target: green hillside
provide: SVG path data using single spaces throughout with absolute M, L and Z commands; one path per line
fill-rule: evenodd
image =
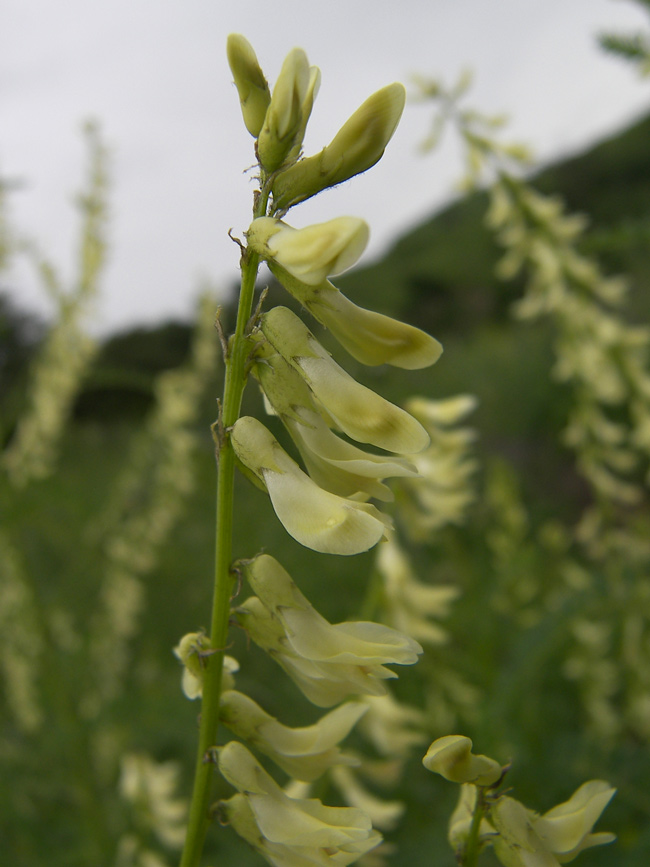
M 495 283 L 494 268 L 500 252 L 483 225 L 487 200 L 485 194 L 478 193 L 445 207 L 415 229 L 397 240 L 386 255 L 369 267 L 358 269 L 338 281 L 359 303 L 378 304 L 388 313 L 405 317 L 435 332 L 467 332 L 483 322 L 503 320 L 513 290 Z M 650 311 L 650 300 L 641 297 L 640 287 L 648 285 L 650 274 L 647 253 L 650 231 L 650 115 L 585 152 L 549 166 L 534 176 L 533 183 L 541 192 L 561 195 L 569 210 L 589 215 L 590 229 L 585 244 L 589 252 L 602 257 L 610 269 L 629 274 L 633 282 L 635 301 L 644 312 Z

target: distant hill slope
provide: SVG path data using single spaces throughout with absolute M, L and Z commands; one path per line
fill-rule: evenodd
M 435 332 L 459 329 L 463 331 L 482 320 L 503 317 L 512 294 L 495 285 L 494 268 L 500 252 L 483 224 L 487 199 L 485 193 L 477 193 L 449 205 L 397 241 L 383 258 L 367 268 L 360 268 L 337 282 L 359 302 L 414 321 Z M 608 270 L 629 272 L 634 286 L 650 286 L 650 122 L 649 115 L 623 131 L 583 153 L 547 167 L 534 177 L 533 182 L 540 191 L 561 195 L 570 210 L 586 213 L 590 218 L 590 228 L 584 243 L 589 252 L 601 257 Z M 633 307 L 647 315 L 650 311 L 650 301 L 636 291 Z

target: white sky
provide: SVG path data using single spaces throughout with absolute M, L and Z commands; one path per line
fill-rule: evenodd
M 366 96 L 383 85 L 419 73 L 453 80 L 465 65 L 476 71 L 471 103 L 481 110 L 511 114 L 511 135 L 532 144 L 538 157 L 546 161 L 607 135 L 649 109 L 650 93 L 629 65 L 601 53 L 594 38 L 602 30 L 628 31 L 649 26 L 639 6 L 624 0 L 326 0 L 246 0 L 55 0 L 3 0 L 0 33 L 0 174 L 26 183 L 10 197 L 10 218 L 23 232 L 37 239 L 68 280 L 73 278 L 77 217 L 71 203 L 83 177 L 82 120 L 97 117 L 112 152 L 110 257 L 93 331 L 106 331 L 190 314 L 200 277 L 206 275 L 225 288 L 236 278 L 238 253 L 226 232 L 243 233 L 249 222 L 253 184 L 243 170 L 253 162 L 252 139 L 244 128 L 224 52 L 227 33 L 242 32 L 252 42 L 271 86 L 288 49 L 299 44 L 322 73 L 322 83 L 305 144 L 307 154 L 322 148 Z M 289 219 L 296 226 L 345 214 L 361 215 L 371 224 L 372 238 L 365 262 L 405 230 L 430 214 L 450 197 L 459 169 L 453 142 L 423 159 L 416 148 L 428 131 L 429 109 L 410 105 L 382 163 L 366 174 L 295 209 Z M 44 311 L 49 309 L 36 279 L 26 268 L 15 268 L 9 278 L 9 290 L 23 306 Z

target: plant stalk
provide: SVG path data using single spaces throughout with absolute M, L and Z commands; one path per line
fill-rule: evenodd
M 476 867 L 480 850 L 480 825 L 485 813 L 485 800 L 483 788 L 477 785 L 476 790 L 476 800 L 470 828 L 461 863 L 462 867 Z
M 215 554 L 215 574 L 211 623 L 210 644 L 214 652 L 206 656 L 203 677 L 203 691 L 196 768 L 186 837 L 180 867 L 198 867 L 210 819 L 209 806 L 215 763 L 215 757 L 224 654 L 226 650 L 233 583 L 234 579 L 231 571 L 235 457 L 228 433 L 238 418 L 247 377 L 246 364 L 250 348 L 247 330 L 252 311 L 255 285 L 260 257 L 247 248 L 242 251 L 241 264 L 242 277 L 235 332 L 231 340 L 225 366 L 225 380 L 219 427 Z M 269 195 L 263 186 L 254 211 L 255 217 L 264 215 Z

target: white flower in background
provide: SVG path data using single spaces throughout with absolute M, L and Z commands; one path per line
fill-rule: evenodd
M 413 747 L 422 744 L 426 739 L 425 729 L 427 722 L 426 714 L 420 709 L 396 700 L 390 692 L 380 696 L 367 696 L 363 699 L 370 709 L 359 724 L 364 735 L 373 745 L 379 754 L 386 757 L 405 758 L 409 755 Z
M 174 848 L 182 846 L 185 836 L 185 824 L 187 805 L 185 801 L 175 796 L 179 781 L 180 769 L 176 762 L 157 763 L 145 754 L 127 754 L 122 757 L 119 786 L 122 797 L 132 805 L 136 819 L 143 829 L 154 833 L 163 844 Z
M 450 585 L 426 585 L 418 580 L 413 573 L 410 563 L 393 536 L 377 549 L 377 567 L 383 579 L 383 591 L 385 595 L 384 609 L 386 617 L 393 626 L 421 642 L 435 645 L 443 643 L 447 640 L 447 632 L 431 619 L 448 617 L 451 603 L 459 596 L 459 589 Z

